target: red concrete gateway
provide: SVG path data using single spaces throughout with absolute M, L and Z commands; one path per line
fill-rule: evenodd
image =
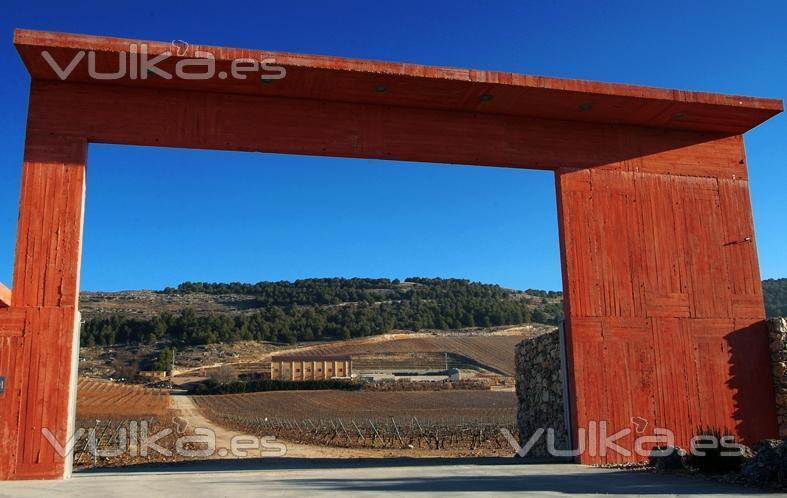
M 615 442 L 633 452 L 635 438 L 669 429 L 683 448 L 699 425 L 728 429 L 745 442 L 778 435 L 742 133 L 782 111 L 782 101 L 493 72 L 282 53 L 18 30 L 13 41 L 31 77 L 31 84 L 12 293 L 0 286 L 0 374 L 6 384 L 0 396 L 0 479 L 61 478 L 70 474 L 69 457 L 60 455 L 46 435 L 64 445 L 73 433 L 78 336 L 78 293 L 87 152 L 89 142 L 386 159 L 550 170 L 555 172 L 566 305 L 570 404 L 574 442 L 588 442 L 579 460 L 588 463 L 640 460 L 642 456 L 603 450 L 596 441 L 623 429 L 629 433 Z

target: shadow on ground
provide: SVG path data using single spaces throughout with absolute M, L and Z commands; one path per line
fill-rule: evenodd
M 456 465 L 493 466 L 533 464 L 569 464 L 569 460 L 541 459 L 523 459 L 503 457 L 487 457 L 483 458 L 465 457 L 440 458 L 436 457 L 418 458 L 401 457 L 393 458 L 290 458 L 265 457 L 257 458 L 216 459 L 130 465 L 123 467 L 110 467 L 83 469 L 76 470 L 75 473 L 84 474 L 156 473 L 197 472 L 225 472 L 271 470 L 307 470 L 354 469 L 413 467 L 423 468 Z
M 77 475 L 86 477 L 106 474 L 122 477 L 138 476 L 144 480 L 146 474 L 168 479 L 179 479 L 178 474 L 192 473 L 200 475 L 186 479 L 198 479 L 199 485 L 214 489 L 231 489 L 251 493 L 274 481 L 280 486 L 306 493 L 379 493 L 514 492 L 582 494 L 651 495 L 734 495 L 759 494 L 763 491 L 718 483 L 701 478 L 682 475 L 658 474 L 647 471 L 604 469 L 572 464 L 510 458 L 473 458 L 311 459 L 289 458 L 254 458 L 243 459 L 196 461 L 79 471 Z

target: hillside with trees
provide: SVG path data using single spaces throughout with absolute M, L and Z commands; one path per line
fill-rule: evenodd
M 530 323 L 555 323 L 562 313 L 562 293 L 552 291 L 513 291 L 499 286 L 456 279 L 409 278 L 404 281 L 384 279 L 300 279 L 294 282 L 262 282 L 255 284 L 229 283 L 186 283 L 161 291 L 165 295 L 249 295 L 250 309 L 233 313 L 221 312 L 197 313 L 191 308 L 139 318 L 120 313 L 88 319 L 82 328 L 82 345 L 150 344 L 163 340 L 192 345 L 249 340 L 291 343 L 318 340 L 337 340 L 377 335 L 395 329 L 417 331 L 427 329 L 447 330 L 474 327 L 489 327 Z
M 767 317 L 787 316 L 787 278 L 769 279 L 763 281 L 763 285 L 766 313 Z
M 82 345 L 149 344 L 164 341 L 191 345 L 234 342 L 241 340 L 267 341 L 285 343 L 321 340 L 339 340 L 377 335 L 393 330 L 443 330 L 537 323 L 554 324 L 562 314 L 562 292 L 531 289 L 520 291 L 459 279 L 408 278 L 403 280 L 356 278 L 302 279 L 294 282 L 224 283 L 186 282 L 156 293 L 147 292 L 166 301 L 183 300 L 187 303 L 205 301 L 207 296 L 219 302 L 235 301 L 244 305 L 230 310 L 196 310 L 187 305 L 158 310 L 156 303 L 148 304 L 148 313 L 144 316 L 115 311 L 102 314 L 88 313 L 81 335 Z M 763 282 L 767 316 L 787 316 L 787 279 L 770 279 Z

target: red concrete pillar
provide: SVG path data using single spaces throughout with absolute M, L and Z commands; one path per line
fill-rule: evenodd
M 576 442 L 579 428 L 590 432 L 605 422 L 607 435 L 630 428 L 630 434 L 616 442 L 631 449 L 637 435 L 652 434 L 656 427 L 672 430 L 677 444 L 686 449 L 698 426 L 729 430 L 745 443 L 777 435 L 762 295 L 741 137 L 729 137 L 720 151 L 718 161 L 704 170 L 700 164 L 688 173 L 661 172 L 659 154 L 593 169 L 567 169 L 557 172 L 557 187 L 566 307 L 572 414 Z M 636 455 L 628 459 L 613 452 L 582 455 L 582 463 L 599 463 L 643 460 Z M 688 164 L 696 160 L 691 146 L 680 151 Z M 714 165 L 730 165 L 731 171 L 712 171 Z
M 78 354 L 78 297 L 87 144 L 84 139 L 56 136 L 37 132 L 35 119 L 45 119 L 45 112 L 31 100 L 30 117 L 24 158 L 11 307 L 0 310 L 0 376 L 6 376 L 6 392 L 0 395 L 0 479 L 47 479 L 68 477 L 71 469 L 70 455 L 60 455 L 44 436 L 46 431 L 63 446 L 71 436 L 75 419 L 76 373 Z

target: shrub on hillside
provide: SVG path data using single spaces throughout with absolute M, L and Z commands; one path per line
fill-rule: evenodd
M 222 384 L 210 379 L 204 383 L 198 385 L 190 391 L 191 394 L 198 395 L 233 394 L 274 391 L 295 390 L 358 390 L 362 387 L 355 382 L 334 379 L 326 380 L 289 381 L 274 379 L 264 379 L 248 381 L 238 381 Z

